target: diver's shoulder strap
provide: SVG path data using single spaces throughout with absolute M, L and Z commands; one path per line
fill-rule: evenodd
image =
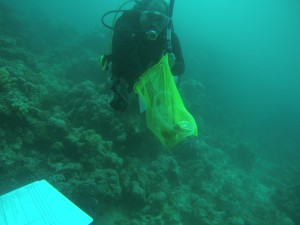
M 172 20 L 173 12 L 175 1 L 176 0 L 170 0 L 169 9 L 169 21 L 167 29 L 167 49 L 168 53 L 171 53 L 172 51 L 172 28 L 173 24 Z

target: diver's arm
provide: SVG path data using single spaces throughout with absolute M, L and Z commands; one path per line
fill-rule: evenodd
M 175 32 L 172 32 L 172 44 L 173 52 L 175 55 L 176 59 L 175 64 L 172 69 L 173 76 L 174 75 L 182 75 L 185 69 L 185 65 L 182 53 L 181 48 L 180 42 Z

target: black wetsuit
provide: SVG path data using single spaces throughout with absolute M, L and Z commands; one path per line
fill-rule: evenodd
M 112 45 L 112 72 L 113 78 L 122 78 L 126 80 L 129 86 L 129 90 L 131 91 L 135 83 L 138 79 L 148 68 L 157 63 L 166 52 L 167 47 L 166 34 L 166 30 L 162 32 L 155 41 L 147 40 L 145 32 L 141 31 L 139 19 L 139 11 L 135 10 L 131 10 L 126 12 L 116 21 Z M 173 75 L 180 75 L 184 72 L 185 66 L 182 54 L 179 40 L 172 29 L 172 44 L 173 52 L 176 57 L 176 61 L 172 71 Z

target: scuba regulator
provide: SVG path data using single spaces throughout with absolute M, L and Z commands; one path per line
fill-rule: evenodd
M 158 40 L 157 39 L 159 35 L 157 31 L 153 29 L 149 29 L 151 30 L 146 31 L 146 36 L 147 40 L 152 41 Z

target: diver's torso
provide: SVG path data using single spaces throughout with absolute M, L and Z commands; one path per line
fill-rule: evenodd
M 118 75 L 129 81 L 129 83 L 133 83 L 149 68 L 154 64 L 158 63 L 165 51 L 166 47 L 166 31 L 162 32 L 160 36 L 155 40 L 148 40 L 145 33 L 141 32 L 139 21 L 139 14 L 135 12 L 127 12 L 120 17 L 116 23 L 116 29 L 113 36 L 113 45 L 112 52 L 115 57 L 113 57 L 113 66 L 122 67 L 114 71 L 119 71 L 116 73 L 123 73 Z

